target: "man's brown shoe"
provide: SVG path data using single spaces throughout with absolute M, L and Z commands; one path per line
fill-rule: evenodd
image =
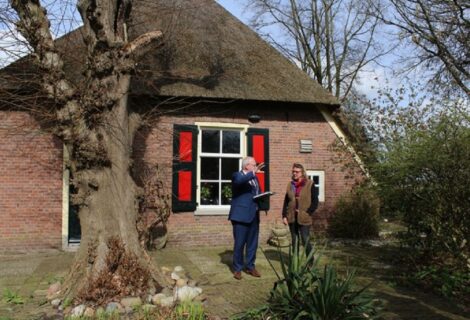
M 233 272 L 233 276 L 236 280 L 240 280 L 242 279 L 242 275 L 240 271 L 236 271 L 238 272 Z
M 244 271 L 246 272 L 246 273 L 254 277 L 261 277 L 261 274 L 255 269 L 248 270 L 250 269 L 248 269 Z

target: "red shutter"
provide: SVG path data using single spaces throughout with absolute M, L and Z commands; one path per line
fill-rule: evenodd
M 262 192 L 269 191 L 269 148 L 269 130 L 267 129 L 249 128 L 247 134 L 247 142 L 248 156 L 254 157 L 257 163 L 264 162 L 266 166 L 262 172 L 256 173 L 260 184 L 260 188 Z M 260 210 L 269 210 L 269 197 L 266 197 L 263 201 L 259 203 Z
M 196 211 L 196 172 L 197 150 L 197 138 L 198 130 L 196 126 L 190 125 L 174 125 L 173 136 L 173 154 L 172 197 L 172 212 L 179 212 Z

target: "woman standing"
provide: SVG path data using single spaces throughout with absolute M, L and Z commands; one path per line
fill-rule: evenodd
M 284 224 L 289 226 L 292 239 L 292 244 L 294 247 L 299 235 L 308 255 L 311 252 L 312 248 L 310 241 L 310 230 L 312 222 L 312 216 L 318 206 L 318 188 L 314 186 L 313 182 L 307 178 L 304 167 L 299 163 L 294 163 L 292 169 L 292 180 L 288 183 L 284 202 L 282 215 Z

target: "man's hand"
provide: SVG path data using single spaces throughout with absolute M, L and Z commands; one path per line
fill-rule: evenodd
M 282 220 L 282 222 L 285 224 L 283 225 L 288 225 L 288 221 L 287 217 L 283 217 Z
M 260 171 L 265 167 L 265 163 L 263 162 L 260 163 L 255 166 L 254 167 L 253 172 L 256 173 Z

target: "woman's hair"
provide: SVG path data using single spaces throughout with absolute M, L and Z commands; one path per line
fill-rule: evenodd
M 302 164 L 298 163 L 293 163 L 293 168 L 301 169 L 302 178 L 305 179 L 307 179 L 307 175 L 305 170 Z

